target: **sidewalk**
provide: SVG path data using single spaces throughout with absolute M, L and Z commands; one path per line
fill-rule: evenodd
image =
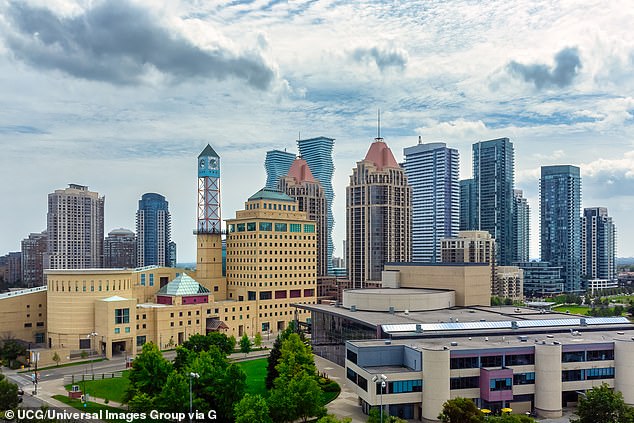
M 326 373 L 329 378 L 337 382 L 341 387 L 341 393 L 337 398 L 327 405 L 328 412 L 335 415 L 340 418 L 344 417 L 348 417 L 352 419 L 352 423 L 363 423 L 367 422 L 368 416 L 364 415 L 358 403 L 358 397 L 354 390 L 353 386 L 345 376 L 345 368 L 316 355 L 314 355 L 315 363 L 317 368 L 320 373 Z

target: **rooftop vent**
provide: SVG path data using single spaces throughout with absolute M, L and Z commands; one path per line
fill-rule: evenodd
M 421 333 L 423 332 L 422 325 L 420 324 L 416 324 L 416 333 Z
M 617 335 L 624 335 L 625 333 L 621 331 L 619 331 L 618 330 Z
M 580 318 L 580 326 L 584 327 L 587 326 L 587 322 L 586 318 Z
M 528 338 L 527 336 L 523 335 L 522 335 L 517 338 L 521 341 L 519 342 L 527 342 Z
M 518 322 L 516 321 L 511 321 L 511 326 L 513 330 L 517 330 L 518 328 Z
M 456 347 L 454 346 L 458 346 L 458 342 L 454 341 L 453 340 L 450 344 L 450 345 Z
M 394 314 L 395 312 L 395 308 L 392 306 L 389 307 L 389 312 L 390 314 Z
M 409 315 L 409 310 L 405 309 L 407 310 L 404 310 L 404 314 L 407 315 Z
M 352 312 L 356 312 L 357 311 L 356 306 L 357 305 L 351 305 L 350 307 L 350 311 Z
M 553 336 L 555 335 L 549 334 L 548 333 L 547 338 L 551 339 L 555 337 Z
M 384 341 L 385 345 L 391 345 L 391 340 L 389 339 L 387 339 Z
M 559 345 L 562 344 L 558 341 L 553 341 L 553 345 Z

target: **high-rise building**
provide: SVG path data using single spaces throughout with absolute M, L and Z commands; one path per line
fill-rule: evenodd
M 137 241 L 135 233 L 128 229 L 122 228 L 111 230 L 104 240 L 104 268 L 135 268 L 137 265 Z
M 248 199 L 243 210 L 236 211 L 236 218 L 227 220 L 227 260 L 226 264 L 228 299 L 235 301 L 232 305 L 245 305 L 247 317 L 242 325 L 251 327 L 250 336 L 257 332 L 282 331 L 293 317 L 292 303 L 312 304 L 316 302 L 317 225 L 315 221 L 309 220 L 306 212 L 299 211 L 298 203 L 291 197 L 280 191 L 263 188 Z M 243 333 L 240 326 L 237 334 Z M 309 313 L 302 310 L 304 317 Z M 247 307 L 251 307 L 250 314 Z
M 140 198 L 136 218 L 137 248 L 137 262 L 139 267 L 151 265 L 165 266 L 169 267 L 171 263 L 169 252 L 169 245 L 171 241 L 171 216 L 169 210 L 169 205 L 164 196 L 156 193 L 146 193 Z
M 523 298 L 523 270 L 516 266 L 498 266 L 495 270 L 494 282 L 492 288 L 492 295 L 498 297 L 511 299 L 514 301 L 521 301 Z
M 324 191 L 321 186 L 320 182 L 315 179 L 306 161 L 301 158 L 297 158 L 290 167 L 288 174 L 280 179 L 278 187 L 281 192 L 284 192 L 295 200 L 298 204 L 299 210 L 307 213 L 309 219 L 317 223 L 317 276 L 320 277 L 328 275 L 329 260 L 328 251 L 328 233 L 327 204 Z
M 408 181 L 412 188 L 412 262 L 441 262 L 441 239 L 455 236 L 459 231 L 460 215 L 459 156 L 458 150 L 446 147 L 445 143 L 437 142 L 423 144 L 419 136 L 419 144 L 404 149 L 405 161 L 403 165 Z
M 545 297 L 560 294 L 564 291 L 564 282 L 561 276 L 562 266 L 551 266 L 547 261 L 532 261 L 530 262 L 521 262 L 517 263 L 518 267 L 523 270 L 524 277 L 523 282 L 524 295 L 527 297 Z
M 307 162 L 310 169 L 315 178 L 320 182 L 326 197 L 328 213 L 328 228 L 327 241 L 328 245 L 327 249 L 328 253 L 328 274 L 332 274 L 332 267 L 331 260 L 334 250 L 334 243 L 332 237 L 332 233 L 335 223 L 333 211 L 333 207 L 334 193 L 332 185 L 332 179 L 334 171 L 333 154 L 334 139 L 325 137 L 317 137 L 308 139 L 301 139 L 297 141 L 300 156 Z
M 473 144 L 473 173 L 476 195 L 476 221 L 477 229 L 489 231 L 492 236 L 496 241 L 496 261 L 498 265 L 510 265 L 515 261 L 513 249 L 513 208 L 514 160 L 514 150 L 513 145 L 507 137 L 493 140 L 484 141 Z
M 585 280 L 598 280 L 617 281 L 616 260 L 616 253 L 615 249 L 616 239 L 616 229 L 611 217 L 608 214 L 607 208 L 601 207 L 585 208 L 583 214 L 581 228 L 582 232 L 581 241 L 581 273 Z
M 441 240 L 441 257 L 443 263 L 485 263 L 489 264 L 491 275 L 491 292 L 494 293 L 495 275 L 496 271 L 495 252 L 496 242 L 488 231 L 459 231 L 456 237 L 448 238 Z
M 9 252 L 7 255 L 0 257 L 0 279 L 3 280 L 6 287 L 17 286 L 22 285 L 22 261 L 21 252 Z
M 278 150 L 272 150 L 267 152 L 264 166 L 267 174 L 266 187 L 272 189 L 277 189 L 279 180 L 282 177 L 286 176 L 295 158 L 295 154 L 289 152 Z
M 459 228 L 461 231 L 470 230 L 477 230 L 477 208 L 475 184 L 475 179 L 467 179 L 465 180 L 460 180 L 460 221 Z
M 44 285 L 44 258 L 47 248 L 47 231 L 39 233 L 31 233 L 28 238 L 23 239 L 21 244 L 22 258 L 22 284 L 26 287 L 34 287 Z
M 103 264 L 104 216 L 104 208 L 105 198 L 97 193 L 89 191 L 87 186 L 70 184 L 68 188 L 56 191 L 48 195 L 47 232 L 48 238 L 47 252 L 44 259 L 44 268 L 51 269 L 70 269 L 101 268 Z
M 362 287 L 366 281 L 380 281 L 384 264 L 388 262 L 409 262 L 411 258 L 411 186 L 409 186 L 405 172 L 396 161 L 391 151 L 382 138 L 376 138 L 370 147 L 364 159 L 358 162 L 352 173 L 346 194 L 347 218 L 347 261 L 350 280 L 354 288 Z
M 580 215 L 581 193 L 581 181 L 579 167 L 569 165 L 541 166 L 540 193 L 540 215 L 541 226 L 540 231 L 541 259 L 548 262 L 553 266 L 562 266 L 561 275 L 564 281 L 564 291 L 569 292 L 582 292 L 581 279 L 581 220 Z
M 515 261 L 522 262 L 529 262 L 530 230 L 530 211 L 527 199 L 523 197 L 523 190 L 514 189 L 514 195 L 513 210 L 514 252 L 513 256 Z

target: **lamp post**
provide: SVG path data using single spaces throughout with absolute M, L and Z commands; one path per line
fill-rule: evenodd
M 191 372 L 189 375 L 189 422 L 192 423 L 192 414 L 193 410 L 192 407 L 193 403 L 192 398 L 192 379 L 194 378 L 198 379 L 200 377 L 198 373 Z
M 382 401 L 384 389 L 386 388 L 386 382 L 388 378 L 383 374 L 382 373 L 379 377 L 375 375 L 372 379 L 373 382 L 381 381 L 380 386 L 381 384 L 380 395 L 380 422 L 383 423 L 383 401 Z
M 98 335 L 98 333 L 94 331 L 88 335 L 88 337 L 90 340 L 91 353 L 93 350 L 94 352 L 94 346 L 93 342 L 96 338 Z M 94 380 L 94 375 L 93 360 L 94 359 L 90 358 L 91 366 L 91 372 L 93 380 Z

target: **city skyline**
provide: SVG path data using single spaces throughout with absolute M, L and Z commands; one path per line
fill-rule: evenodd
M 264 156 L 267 150 L 285 148 L 296 153 L 295 140 L 325 135 L 336 139 L 334 150 L 334 255 L 342 257 L 341 242 L 345 237 L 345 192 L 349 171 L 368 147 L 376 131 L 375 110 L 382 108 L 382 134 L 401 162 L 401 151 L 422 136 L 423 142 L 443 142 L 460 151 L 460 180 L 471 177 L 471 144 L 483 140 L 508 136 L 515 146 L 515 188 L 523 190 L 532 210 L 537 211 L 540 166 L 564 164 L 580 166 L 583 183 L 582 208 L 607 207 L 618 229 L 617 257 L 634 256 L 634 246 L 627 243 L 634 230 L 626 215 L 634 205 L 634 128 L 632 121 L 634 79 L 629 72 L 633 58 L 626 3 L 561 5 L 555 2 L 505 4 L 492 2 L 487 8 L 456 2 L 440 5 L 336 3 L 262 5 L 258 2 L 195 6 L 180 2 L 152 9 L 149 2 L 85 3 L 68 1 L 41 10 L 31 2 L 11 2 L 0 5 L 0 66 L 3 113 L 0 117 L 0 177 L 4 182 L 0 194 L 13 202 L 0 211 L 0 254 L 19 250 L 21 239 L 46 228 L 46 194 L 70 183 L 86 185 L 105 196 L 105 232 L 120 227 L 134 228 L 135 203 L 143 192 L 160 192 L 170 199 L 174 239 L 179 246 L 179 262 L 195 260 L 195 185 L 189 159 L 209 142 L 223 158 L 223 212 L 225 217 L 242 208 L 245 196 L 265 186 Z M 83 36 L 98 22 L 108 22 L 116 15 L 151 34 L 131 47 L 126 30 L 112 38 L 112 63 L 91 55 L 103 47 L 101 40 Z M 531 213 L 531 258 L 539 257 L 539 213 Z M 151 54 L 145 65 L 133 59 L 156 42 L 164 46 L 163 63 Z M 180 66 L 176 59 L 181 51 L 189 51 L 188 61 Z M 64 37 L 70 44 L 53 46 L 56 37 Z M 549 40 L 543 43 L 525 43 L 533 39 Z M 50 34 L 45 23 L 59 30 Z

